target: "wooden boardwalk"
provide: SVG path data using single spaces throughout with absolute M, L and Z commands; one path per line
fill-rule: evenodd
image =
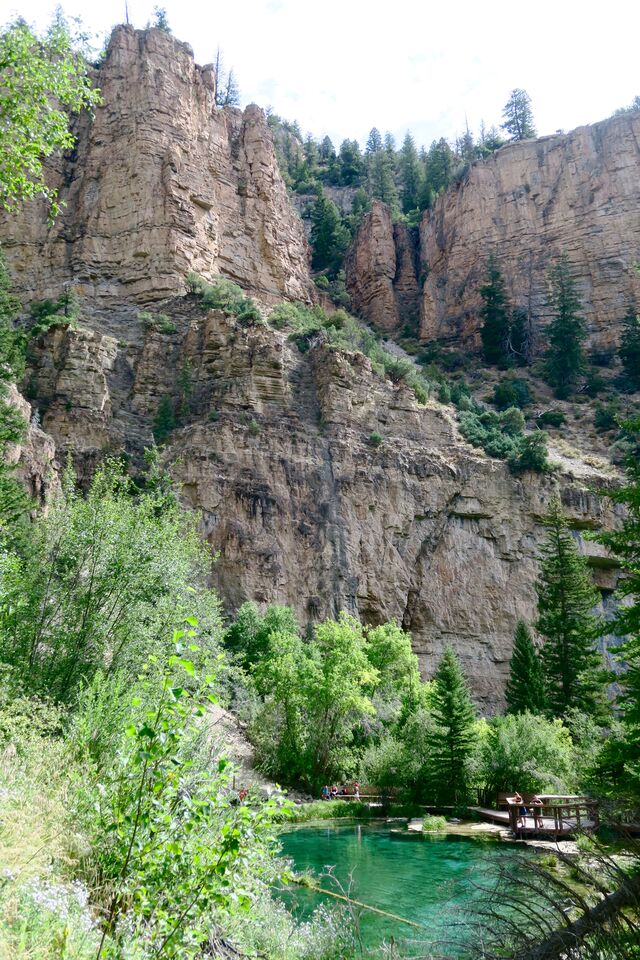
M 551 835 L 555 837 L 566 837 L 580 832 L 597 830 L 599 826 L 598 803 L 588 798 L 578 797 L 559 797 L 546 795 L 540 797 L 542 804 L 536 808 L 534 817 L 531 801 L 524 800 L 523 804 L 515 804 L 511 799 L 507 800 L 507 810 L 502 810 L 480 807 L 471 808 L 484 819 L 503 826 L 517 836 Z M 527 807 L 527 815 L 520 816 L 521 805 Z

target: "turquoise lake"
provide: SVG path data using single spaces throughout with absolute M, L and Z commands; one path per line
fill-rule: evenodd
M 473 903 L 480 895 L 477 886 L 480 880 L 489 880 L 499 862 L 522 855 L 522 850 L 508 844 L 453 835 L 407 836 L 401 824 L 334 823 L 300 827 L 283 833 L 281 839 L 283 855 L 291 859 L 298 871 L 313 871 L 323 887 L 338 892 L 338 887 L 327 876 L 327 866 L 331 865 L 339 882 L 347 887 L 352 872 L 350 896 L 376 908 L 420 924 L 419 930 L 398 921 L 365 911 L 360 916 L 361 937 L 367 947 L 373 948 L 393 938 L 407 949 L 412 941 L 416 953 L 425 955 L 424 941 L 441 941 L 440 955 L 456 957 L 456 948 L 443 949 L 442 940 L 468 940 L 471 934 L 463 926 L 470 916 Z M 319 904 L 337 904 L 333 898 L 297 886 L 289 888 L 281 895 L 295 915 L 301 920 L 308 919 Z

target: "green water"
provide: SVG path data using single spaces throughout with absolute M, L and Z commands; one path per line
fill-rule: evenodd
M 489 879 L 499 861 L 521 855 L 523 850 L 497 842 L 449 835 L 415 836 L 392 832 L 392 828 L 403 830 L 403 824 L 351 824 L 333 824 L 301 827 L 282 834 L 283 855 L 292 859 L 298 871 L 312 870 L 323 887 L 338 891 L 337 886 L 325 875 L 328 864 L 335 867 L 335 876 L 346 886 L 352 871 L 351 897 L 382 910 L 419 923 L 423 929 L 412 928 L 398 921 L 363 911 L 360 920 L 362 939 L 367 947 L 374 947 L 393 937 L 407 947 L 413 942 L 417 953 L 425 953 L 417 945 L 417 941 L 456 940 L 466 942 L 470 933 L 463 928 L 470 916 L 470 907 L 479 896 L 478 883 Z M 319 904 L 336 903 L 335 899 L 295 886 L 282 895 L 298 919 L 307 920 Z M 445 952 L 440 947 L 439 954 L 454 957 L 459 953 L 454 947 Z

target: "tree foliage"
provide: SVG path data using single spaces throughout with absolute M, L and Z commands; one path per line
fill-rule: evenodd
M 501 127 L 509 134 L 511 141 L 519 141 L 534 138 L 536 135 L 530 98 L 526 91 L 520 88 L 515 88 L 511 92 L 508 100 L 503 109 L 504 122 Z
M 430 767 L 434 791 L 441 801 L 463 803 L 467 800 L 470 778 L 469 765 L 476 745 L 475 712 L 458 658 L 451 647 L 447 645 L 433 678 L 432 708 L 434 725 L 429 737 L 430 755 Z
M 514 645 L 510 667 L 510 675 L 506 689 L 507 712 L 513 714 L 529 713 L 540 714 L 545 713 L 546 703 L 545 678 L 539 654 L 534 645 L 530 631 L 525 622 L 519 620 L 516 628 Z
M 545 377 L 559 399 L 565 399 L 572 393 L 585 366 L 584 343 L 586 336 L 585 322 L 581 314 L 581 304 L 574 281 L 570 273 L 568 258 L 564 254 L 551 269 L 549 276 L 551 290 L 549 304 L 553 312 L 553 317 L 547 329 L 548 347 L 545 360 Z
M 495 257 L 491 256 L 488 261 L 486 282 L 479 288 L 483 304 L 479 313 L 482 320 L 481 335 L 484 359 L 489 363 L 496 364 L 504 364 L 507 358 L 507 343 L 510 326 L 510 312 L 502 275 Z
M 116 462 L 98 469 L 86 498 L 75 491 L 72 473 L 68 467 L 62 489 L 49 505 L 48 513 L 35 519 L 27 559 L 4 558 L 0 586 L 0 660 L 20 671 L 26 689 L 64 702 L 73 698 L 79 686 L 101 669 L 109 674 L 140 662 L 162 642 L 168 628 L 182 614 L 201 613 L 202 629 L 215 634 L 219 628 L 218 603 L 202 585 L 208 569 L 209 559 L 198 537 L 194 522 L 157 483 L 140 493 Z
M 633 388 L 640 389 L 640 316 L 634 308 L 628 310 L 623 320 L 623 329 L 618 353 L 626 376 Z
M 99 92 L 91 87 L 84 58 L 75 48 L 63 18 L 57 17 L 45 35 L 39 36 L 21 18 L 6 26 L 0 34 L 0 112 L 2 131 L 0 142 L 0 206 L 12 211 L 26 199 L 42 196 L 49 202 L 52 216 L 58 213 L 57 190 L 47 184 L 43 163 L 55 150 L 68 150 L 73 146 L 74 138 L 69 125 L 69 114 L 95 107 L 99 102 Z
M 593 614 L 593 609 L 600 601 L 600 594 L 594 586 L 584 558 L 580 555 L 558 502 L 554 501 L 550 507 L 545 522 L 548 532 L 542 547 L 540 574 L 537 585 L 538 599 L 538 617 L 536 628 L 544 639 L 542 655 L 547 681 L 547 696 L 551 715 L 563 718 L 572 709 L 582 710 L 596 715 L 603 710 L 603 660 L 595 646 L 595 641 L 603 632 L 602 622 Z

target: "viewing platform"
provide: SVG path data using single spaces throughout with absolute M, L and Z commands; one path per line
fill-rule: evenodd
M 583 796 L 571 796 L 522 794 L 522 800 L 518 801 L 511 795 L 498 795 L 498 807 L 503 806 L 507 809 L 495 809 L 479 807 L 470 808 L 485 820 L 508 827 L 516 837 L 539 836 L 567 837 L 577 833 L 596 831 L 599 826 L 599 809 L 598 802 Z M 522 813 L 522 808 L 526 809 L 526 813 Z

